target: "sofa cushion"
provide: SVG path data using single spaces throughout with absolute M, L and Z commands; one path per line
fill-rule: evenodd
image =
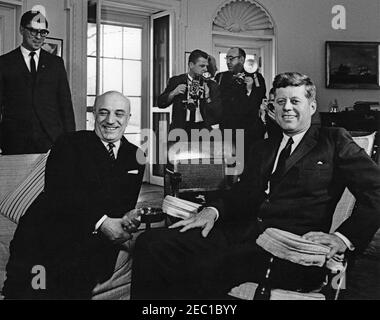
M 10 192 L 32 171 L 36 161 L 42 154 L 27 154 L 25 155 L 6 155 L 0 156 L 0 175 L 1 179 L 0 188 L 0 201 Z
M 44 187 L 44 177 L 46 161 L 48 156 L 48 152 L 47 154 L 43 154 L 38 157 L 32 170 L 20 183 L 1 200 L 0 205 L 0 212 L 14 222 L 17 223 L 22 215 L 24 215 L 28 208 L 36 198 L 42 191 Z
M 6 267 L 9 257 L 9 246 L 12 239 L 17 226 L 14 222 L 11 221 L 7 218 L 1 215 L 0 216 L 0 301 L 3 298 L 1 292 L 4 282 L 6 274 L 5 269 L 6 271 Z

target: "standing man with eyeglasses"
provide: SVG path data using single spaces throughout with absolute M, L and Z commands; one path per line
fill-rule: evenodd
M 242 48 L 232 47 L 227 51 L 226 62 L 228 67 L 228 71 L 216 74 L 216 80 L 220 86 L 223 110 L 222 120 L 221 125 L 222 129 L 231 129 L 234 131 L 237 129 L 244 129 L 244 143 L 245 149 L 248 149 L 252 143 L 264 137 L 265 129 L 263 124 L 259 116 L 260 107 L 262 100 L 265 96 L 266 92 L 266 88 L 265 81 L 262 75 L 257 71 L 253 73 L 248 73 L 244 71 L 244 65 L 246 57 L 246 53 Z M 245 150 L 245 154 L 248 154 L 248 150 Z
M 48 34 L 48 23 L 44 15 L 37 11 L 28 11 L 21 17 L 20 30 L 23 39 L 21 46 L 10 52 L 0 57 L 0 147 L 2 154 L 13 154 L 44 153 L 49 150 L 60 134 L 75 130 L 75 122 L 70 90 L 64 65 L 62 58 L 51 54 L 41 48 Z

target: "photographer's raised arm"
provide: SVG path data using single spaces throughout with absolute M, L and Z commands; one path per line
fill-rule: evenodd
M 162 94 L 158 97 L 157 102 L 157 106 L 160 108 L 165 108 L 169 106 L 173 103 L 174 98 L 178 95 L 183 94 L 186 92 L 186 88 L 187 88 L 186 84 L 180 83 L 179 79 L 178 77 L 174 77 L 169 79 L 167 86 Z

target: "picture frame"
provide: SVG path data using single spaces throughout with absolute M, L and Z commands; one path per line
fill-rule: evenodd
M 380 89 L 380 72 L 379 68 L 380 64 L 380 42 L 330 41 L 326 41 L 326 88 L 351 89 Z
M 46 37 L 46 38 L 42 47 L 42 49 L 43 49 L 52 54 L 57 56 L 62 57 L 63 51 L 63 40 L 58 38 L 54 38 Z

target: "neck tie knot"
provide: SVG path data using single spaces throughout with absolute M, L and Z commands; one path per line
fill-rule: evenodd
M 31 55 L 32 59 L 36 53 L 35 51 L 31 51 L 29 54 L 30 57 Z
M 112 160 L 115 160 L 115 155 L 113 149 L 114 147 L 115 149 L 115 144 L 111 142 L 112 143 L 108 143 L 108 151 L 109 155 Z
M 294 142 L 292 138 L 293 137 L 289 137 L 289 138 L 285 147 L 285 149 L 291 147 Z

